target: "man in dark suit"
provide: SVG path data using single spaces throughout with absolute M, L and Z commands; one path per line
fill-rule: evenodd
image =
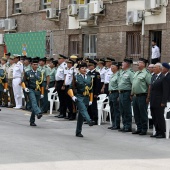
M 168 82 L 169 87 L 170 85 L 170 75 L 169 71 L 170 69 L 170 65 L 167 63 L 162 63 L 163 69 L 162 67 L 162 72 L 165 76 L 165 77 Z M 169 92 L 168 95 L 169 93 L 168 97 L 168 101 L 170 101 L 170 90 Z
M 153 120 L 154 125 L 156 130 L 156 134 L 152 135 L 151 136 L 151 137 L 155 137 L 159 139 L 160 138 L 165 138 L 165 126 L 164 109 L 165 109 L 168 98 L 169 88 L 168 82 L 165 77 L 163 73 L 161 73 L 162 69 L 162 64 L 158 63 L 154 65 L 154 70 L 155 76 L 153 76 L 151 84 L 150 99 L 150 105 L 151 113 Z M 168 90 L 168 94 L 167 92 Z
M 89 104 L 88 112 L 90 116 L 90 117 L 94 122 L 95 120 L 95 125 L 99 124 L 98 123 L 97 120 L 98 122 L 98 117 L 97 102 L 97 97 L 100 93 L 100 83 L 101 81 L 100 74 L 97 70 L 96 72 L 96 67 L 97 63 L 94 60 L 88 59 L 88 66 L 89 72 L 87 73 L 93 80 L 93 102 L 92 102 L 90 106 Z

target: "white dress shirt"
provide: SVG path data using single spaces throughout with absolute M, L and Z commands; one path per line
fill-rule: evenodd
M 155 45 L 155 46 L 152 47 L 152 54 L 151 58 L 153 59 L 160 58 L 160 52 L 159 47 Z
M 60 67 L 58 67 L 56 72 L 55 79 L 57 81 L 64 80 L 65 76 L 67 73 L 68 72 L 67 65 L 64 61 L 63 63 L 58 66 Z
M 13 78 L 21 78 L 22 76 L 23 70 L 23 66 L 22 62 L 18 61 L 17 64 L 14 65 L 13 72 Z
M 70 85 L 72 83 L 74 71 L 74 67 L 70 67 L 72 68 L 68 69 L 68 73 L 66 74 L 65 83 L 66 86 Z
M 104 84 L 108 84 L 110 80 L 111 76 L 113 73 L 111 70 L 111 68 L 108 68 L 105 73 L 105 75 Z
M 100 76 L 101 78 L 101 82 L 104 82 L 105 80 L 105 74 L 107 71 L 106 67 L 101 68 L 103 69 L 99 69 Z

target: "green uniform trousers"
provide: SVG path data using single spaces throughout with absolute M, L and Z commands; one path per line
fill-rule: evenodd
M 79 110 L 77 123 L 76 134 L 80 134 L 82 131 L 82 127 L 84 119 L 89 123 L 90 121 L 91 120 L 87 110 L 87 108 L 89 104 L 89 96 L 85 96 L 77 94 L 76 96 L 77 98 L 76 104 L 78 108 L 78 110 Z
M 112 127 L 119 127 L 120 125 L 120 115 L 119 104 L 118 100 L 119 96 L 119 93 L 118 92 L 114 92 L 110 94 L 109 95 L 109 101 L 110 109 L 112 120 Z
M 31 105 L 32 114 L 31 115 L 30 119 L 30 123 L 34 123 L 35 121 L 35 115 L 40 114 L 41 113 L 41 109 L 39 107 L 40 95 L 41 95 L 40 91 L 36 91 L 32 89 L 28 89 L 30 90 L 28 94 Z
M 123 129 L 131 129 L 132 127 L 132 117 L 131 102 L 130 98 L 131 92 L 132 91 L 125 91 L 127 92 L 119 93 L 119 105 L 120 113 L 122 117 L 123 125 Z
M 134 96 L 133 99 L 133 107 L 135 122 L 137 126 L 137 129 L 138 131 L 147 132 L 148 126 L 148 114 L 147 110 L 148 106 L 146 102 L 146 100 L 147 96 L 145 95 L 143 96 Z

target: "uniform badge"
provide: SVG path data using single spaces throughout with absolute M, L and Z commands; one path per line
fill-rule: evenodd
M 100 79 L 100 75 L 97 75 L 97 78 Z

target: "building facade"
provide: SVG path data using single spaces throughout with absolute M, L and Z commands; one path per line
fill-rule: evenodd
M 47 31 L 46 40 L 46 56 L 57 57 L 57 54 L 63 54 L 67 56 L 74 54 L 80 57 L 89 57 L 93 58 L 96 57 L 100 58 L 107 57 L 112 57 L 119 61 L 126 57 L 132 57 L 135 61 L 140 57 L 144 57 L 150 59 L 151 51 L 151 43 L 152 39 L 155 39 L 161 51 L 161 62 L 165 61 L 170 62 L 169 58 L 170 54 L 169 42 L 170 40 L 170 7 L 169 0 L 162 0 L 159 7 L 151 10 L 146 10 L 145 0 L 100 0 L 103 2 L 102 11 L 97 14 L 90 15 L 89 19 L 85 20 L 80 20 L 80 18 L 87 14 L 80 7 L 85 8 L 87 4 L 95 0 L 28 0 L 0 0 L 1 5 L 0 14 L 0 19 L 11 18 L 15 18 L 17 25 L 16 31 L 12 32 L 13 33 L 30 32 Z M 59 20 L 52 20 L 47 18 L 47 9 L 50 8 L 57 9 L 56 12 L 59 17 Z M 74 9 L 68 7 L 69 4 L 75 4 L 76 2 L 78 6 L 79 12 L 73 16 L 67 15 Z M 139 11 L 137 15 L 139 21 L 135 22 L 132 18 L 137 14 L 133 11 Z M 0 49 L 1 54 L 3 55 L 3 46 L 1 44 Z M 0 33 L 4 33 L 4 29 L 5 28 L 1 28 Z M 12 33 L 6 31 L 5 33 Z

